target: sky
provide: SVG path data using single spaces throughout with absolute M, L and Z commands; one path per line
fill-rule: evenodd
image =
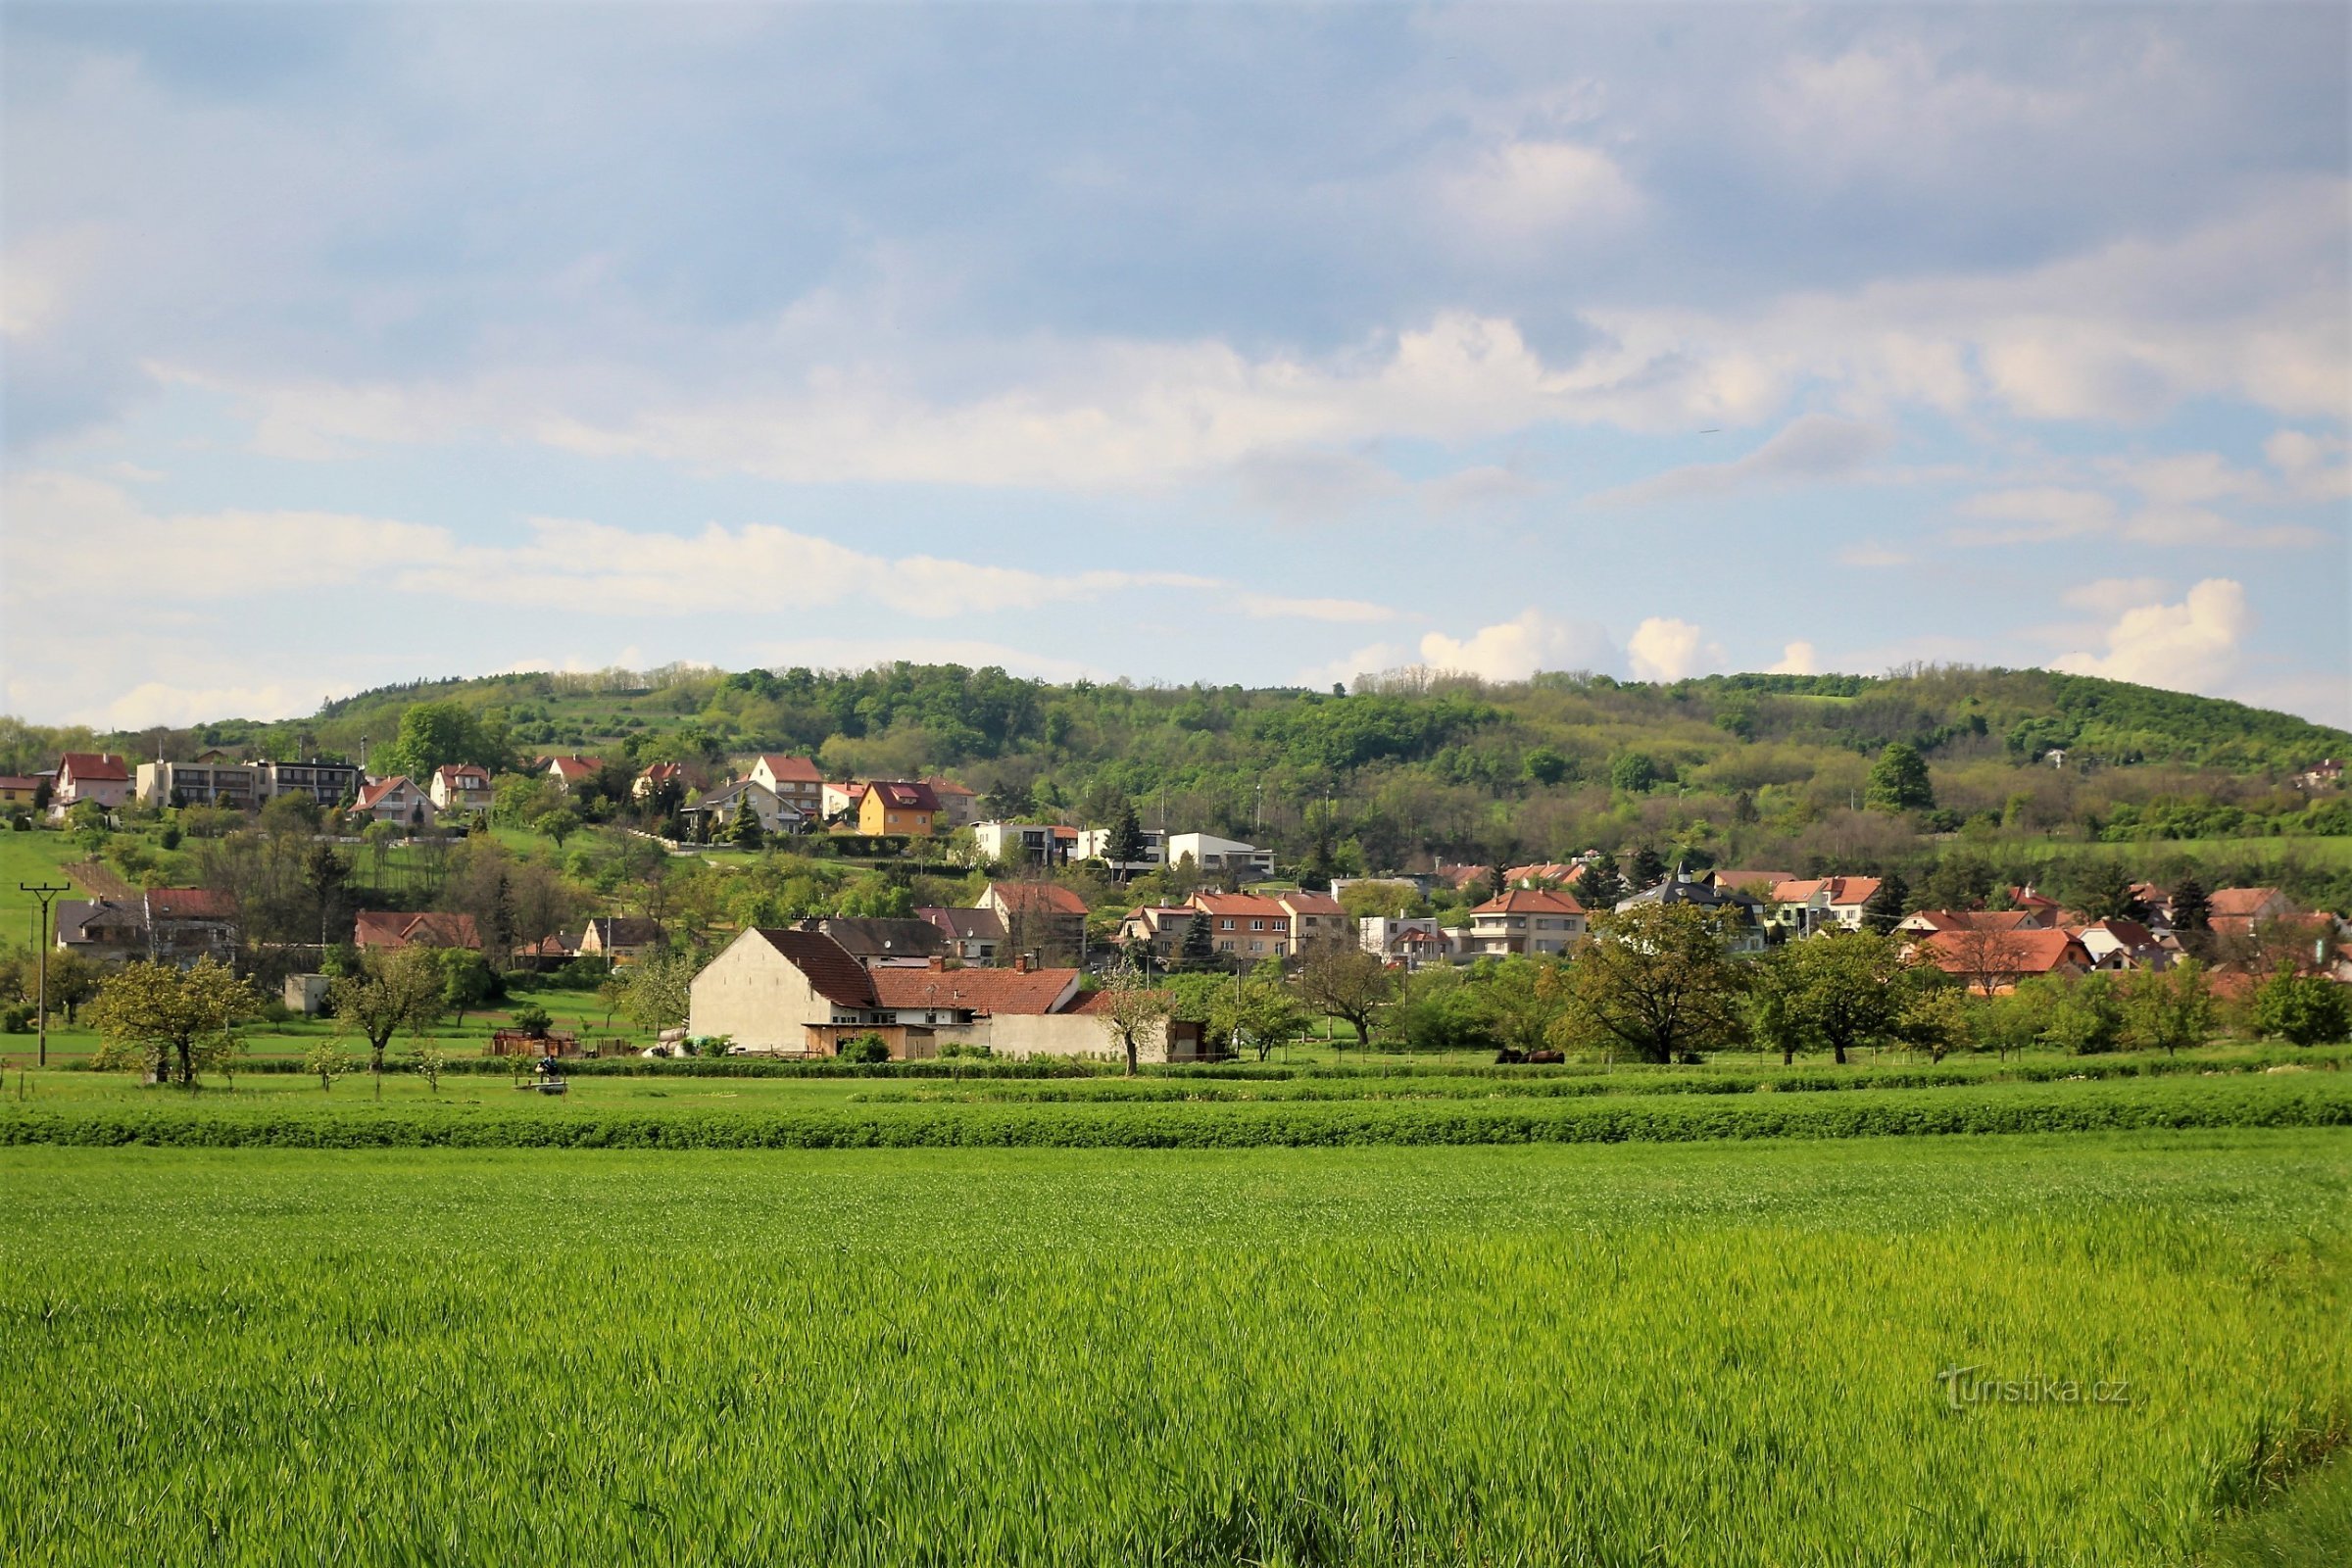
M 949 661 L 1051 677 L 1323 685 L 1415 663 L 1514 680 L 1542 667 L 1662 680 L 1720 670 L 1880 671 L 1914 661 L 2049 666 L 2234 698 L 2352 726 L 2352 8 L 2193 7 L 932 5 L 9 5 L 0 24 L 0 712 L 105 726 L 298 715 L 361 687 L 494 670 Z

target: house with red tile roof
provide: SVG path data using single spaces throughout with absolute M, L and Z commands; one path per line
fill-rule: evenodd
M 1173 962 L 1181 957 L 1184 944 L 1194 919 L 1206 917 L 1190 904 L 1143 906 L 1130 909 L 1122 919 L 1118 940 L 1127 946 L 1148 945 L 1152 956 L 1161 962 Z
M 413 827 L 420 827 L 431 821 L 435 814 L 429 796 L 404 775 L 394 775 L 388 778 L 368 782 L 360 788 L 353 807 L 353 814 Z
M 2082 942 L 2065 930 L 2029 927 L 2006 930 L 1984 928 L 1938 931 L 1926 935 L 1914 950 L 1940 968 L 1987 996 L 2014 990 L 2021 980 L 2036 976 L 2082 975 L 2094 966 Z
M 1209 919 L 1213 949 L 1220 956 L 1247 962 L 1269 956 L 1288 956 L 1295 951 L 1291 913 L 1278 899 L 1259 894 L 1196 893 L 1189 905 Z
M 690 988 L 690 1031 L 696 1035 L 723 1035 L 754 1051 L 795 1055 L 834 1055 L 845 1042 L 867 1034 L 881 1037 L 898 1059 L 931 1057 L 949 1042 L 986 1046 L 999 1054 L 1108 1057 L 1113 1050 L 1102 1017 L 1081 1007 L 1080 973 L 1076 969 L 1034 966 L 1021 959 L 1004 968 L 957 968 L 937 957 L 923 967 L 867 967 L 822 932 L 782 928 L 748 928 L 696 976 Z M 1141 1053 L 1147 1060 L 1168 1059 L 1168 1033 L 1162 1030 Z
M 42 781 L 33 776 L 0 775 L 0 807 L 16 806 L 32 807 Z
M 443 911 L 360 911 L 356 914 L 354 944 L 359 950 L 394 952 L 411 947 L 481 949 L 482 943 L 471 914 Z
M 567 793 L 577 785 L 592 781 L 601 773 L 605 765 L 604 760 L 575 754 L 564 757 L 551 757 L 545 760 L 544 772 L 558 784 L 563 792 Z
M 442 811 L 459 811 L 476 814 L 488 812 L 492 803 L 492 778 L 486 769 L 474 764 L 445 764 L 436 768 L 426 791 L 433 806 Z
M 2030 911 L 2016 910 L 1999 911 L 1982 910 L 1920 910 L 1906 916 L 1894 927 L 1898 932 L 1927 934 L 1940 931 L 1983 930 L 2012 931 L 2034 928 L 2034 917 Z
M 2280 889 L 2273 887 L 2234 887 L 2213 891 L 2209 898 L 2209 926 L 2217 933 L 2230 936 L 2251 936 L 2259 923 L 2290 916 L 2299 912 Z
M 1005 931 L 1004 950 L 1014 956 L 1032 954 L 1076 958 L 1084 941 L 1088 906 L 1073 890 L 1045 881 L 992 881 L 978 901 L 978 906 L 999 916 Z
M 940 804 L 929 786 L 918 781 L 893 780 L 868 780 L 858 806 L 858 831 L 870 836 L 893 835 L 928 837 L 934 833 Z
M 1475 954 L 1491 956 L 1558 956 L 1570 952 L 1585 939 L 1588 931 L 1588 911 L 1574 896 L 1554 890 L 1511 888 L 1470 910 L 1469 947 Z
M 679 791 L 681 800 L 686 786 L 685 770 L 682 764 L 672 761 L 656 761 L 640 771 L 631 784 L 631 799 L 642 801 L 666 787 L 673 786 Z
M 2143 922 L 2121 918 L 2110 918 L 2066 928 L 2082 945 L 2094 968 L 2107 971 L 2168 967 L 2176 955 L 2176 948 L 2168 948 Z
M 813 760 L 808 758 L 783 754 L 760 754 L 754 760 L 747 776 L 773 794 L 780 802 L 792 806 L 810 821 L 820 820 L 827 814 L 824 798 L 825 782 L 821 771 Z
M 1315 946 L 1355 946 L 1355 924 L 1337 900 L 1329 894 L 1301 890 L 1271 895 L 1291 918 L 1290 935 L 1294 953 L 1301 953 Z
M 115 754 L 74 752 L 62 755 L 53 782 L 50 814 L 62 817 L 74 805 L 91 801 L 110 812 L 128 803 L 133 791 L 133 775 L 124 759 Z
M 920 781 L 931 790 L 938 803 L 937 831 L 948 832 L 970 824 L 977 815 L 978 793 L 964 784 L 939 776 L 930 776 Z
M 1774 884 L 1768 894 L 1774 922 L 1788 925 L 1799 935 L 1825 930 L 1861 930 L 1865 906 L 1882 885 L 1878 877 L 1838 876 L 1817 879 L 1789 879 Z M 1717 886 L 1728 885 L 1718 878 Z

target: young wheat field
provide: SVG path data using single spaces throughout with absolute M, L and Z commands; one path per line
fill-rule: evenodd
M 0 1553 L 13 1563 L 1156 1563 L 2175 1564 L 2196 1562 L 2226 1531 L 2279 1518 L 2352 1424 L 2352 1135 L 2321 1128 L 1573 1147 L 1184 1150 L 532 1151 L 8 1148 L 0 1151 Z

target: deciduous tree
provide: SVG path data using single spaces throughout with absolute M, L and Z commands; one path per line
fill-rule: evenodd
M 1935 798 L 1927 764 L 1915 748 L 1898 740 L 1886 746 L 1871 770 L 1865 792 L 1865 805 L 1873 809 L 1895 812 L 1934 809 Z
M 1555 1033 L 1566 1042 L 1593 1048 L 1626 1049 L 1643 1060 L 1667 1063 L 1683 1054 L 1722 1048 L 1741 1038 L 1740 1004 L 1747 972 L 1727 949 L 1727 931 L 1720 915 L 1689 904 L 1640 906 L 1593 919 L 1593 937 L 1569 968 L 1565 1011 Z
M 97 1060 L 104 1066 L 135 1065 L 186 1088 L 195 1087 L 200 1070 L 222 1061 L 234 1047 L 235 1026 L 259 1012 L 260 999 L 249 984 L 209 956 L 184 970 L 163 962 L 131 962 L 102 984 L 84 1018 L 104 1039 Z
M 1797 1049 L 1828 1048 L 1838 1064 L 1845 1064 L 1854 1049 L 1900 1043 L 1903 1024 L 1920 993 L 1931 982 L 1906 955 L 1904 942 L 1869 930 L 1815 937 L 1784 945 L 1755 969 L 1755 1002 L 1751 1013 L 1760 1039 L 1781 1050 L 1786 1063 Z
M 1172 1000 L 1167 990 L 1151 988 L 1134 965 L 1121 961 L 1105 978 L 1099 1013 L 1109 1040 L 1123 1054 L 1127 1076 L 1136 1075 L 1142 1047 L 1155 1030 L 1162 1032 L 1172 1013 Z
M 1394 978 L 1378 956 L 1345 943 L 1323 943 L 1310 946 L 1297 978 L 1298 994 L 1308 1005 L 1347 1020 L 1353 1026 L 1359 1041 L 1369 1044 L 1376 1011 L 1395 997 Z
M 370 1072 L 380 1081 L 385 1051 L 392 1037 L 404 1028 L 421 1034 L 443 1015 L 443 971 L 431 950 L 411 946 L 389 954 L 372 950 L 362 956 L 360 972 L 339 977 L 330 983 L 329 994 L 335 1016 L 346 1031 L 359 1034 L 368 1044 Z

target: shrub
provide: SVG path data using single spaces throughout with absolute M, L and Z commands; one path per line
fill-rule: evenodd
M 2281 972 L 2264 983 L 2252 998 L 2252 1017 L 2258 1031 L 2300 1047 L 2338 1042 L 2352 1035 L 2352 996 L 2345 987 L 2324 979 Z
M 880 1036 L 868 1034 L 850 1038 L 841 1044 L 836 1055 L 843 1061 L 853 1063 L 879 1063 L 892 1059 L 888 1044 Z

